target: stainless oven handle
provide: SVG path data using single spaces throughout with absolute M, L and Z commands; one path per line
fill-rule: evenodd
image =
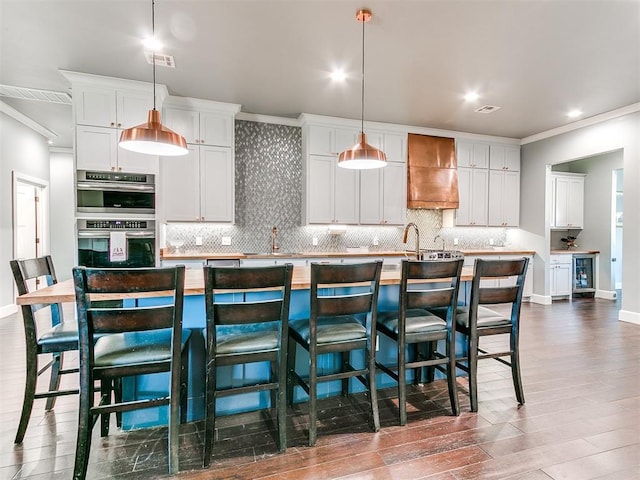
M 91 238 L 109 238 L 110 231 L 78 231 L 78 237 Z M 149 231 L 125 231 L 127 237 L 146 238 L 151 238 L 155 237 L 155 232 Z
M 109 184 L 103 183 L 99 184 L 91 183 L 77 182 L 77 190 L 104 191 L 117 191 L 126 192 L 130 191 L 141 192 L 149 192 L 151 193 L 155 191 L 155 186 L 146 184 L 129 184 L 125 185 L 121 184 Z

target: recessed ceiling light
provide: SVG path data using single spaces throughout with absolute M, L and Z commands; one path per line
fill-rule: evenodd
M 579 110 L 575 109 L 568 112 L 567 115 L 570 118 L 575 118 L 581 116 L 583 112 Z
M 142 42 L 146 49 L 155 52 L 161 50 L 163 46 L 162 43 L 153 37 L 145 38 Z
M 338 82 L 342 82 L 346 80 L 347 75 L 346 74 L 343 70 L 335 70 L 330 73 L 330 77 L 332 81 Z
M 476 92 L 470 92 L 464 95 L 464 100 L 467 101 L 473 101 L 478 100 L 479 96 L 480 95 Z

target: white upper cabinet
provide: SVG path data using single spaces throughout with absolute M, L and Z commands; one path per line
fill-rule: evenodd
M 456 141 L 456 154 L 458 167 L 477 168 L 482 168 L 487 169 L 489 165 L 489 145 L 482 143 L 476 143 L 465 141 Z
M 186 143 L 195 144 L 221 146 L 225 146 L 229 147 L 233 146 L 234 134 L 234 123 L 235 113 L 223 112 L 217 112 L 196 111 L 183 108 L 177 108 L 165 105 L 164 112 L 163 124 L 175 132 L 185 137 Z
M 518 171 L 496 170 L 490 170 L 489 179 L 488 222 L 489 226 L 508 227 L 517 227 L 519 223 L 520 180 L 520 175 Z
M 490 169 L 495 170 L 499 170 L 520 171 L 520 149 L 518 146 L 502 145 L 492 145 L 490 147 Z
M 123 130 L 103 127 L 97 127 L 78 125 L 76 129 L 76 168 L 82 170 L 109 171 L 117 171 L 133 173 L 158 173 L 158 156 L 145 154 L 129 151 L 118 146 L 120 135 Z
M 584 174 L 560 173 L 552 173 L 552 180 L 553 189 L 552 198 L 552 214 L 551 227 L 559 229 L 579 229 L 583 228 L 584 220 Z
M 487 226 L 488 220 L 488 169 L 462 168 L 458 168 L 459 196 L 459 206 L 456 216 L 456 225 L 461 226 Z
M 152 90 L 145 92 L 111 88 L 86 86 L 77 92 L 74 91 L 74 105 L 76 109 L 76 124 L 126 129 L 146 122 L 149 110 L 153 109 L 153 95 Z
M 162 201 L 162 217 L 164 221 L 202 221 L 228 223 L 234 222 L 234 163 L 230 148 L 223 147 L 189 145 L 189 155 L 182 157 L 161 157 L 161 167 L 160 171 L 161 185 L 160 197 Z
M 72 85 L 73 109 L 74 114 L 76 169 L 104 171 L 119 171 L 135 173 L 158 173 L 158 157 L 128 151 L 118 147 L 121 130 L 147 122 L 148 110 L 153 109 L 153 85 L 148 83 L 67 71 L 62 71 L 63 75 L 68 78 Z M 166 86 L 156 85 L 157 96 L 156 102 L 159 109 L 166 94 Z
M 381 169 L 363 171 L 344 169 L 337 166 L 337 156 L 343 151 L 352 147 L 357 142 L 361 127 L 354 126 L 355 122 L 329 118 L 304 114 L 300 116 L 303 124 L 304 171 L 303 176 L 303 222 L 307 224 L 339 223 L 346 224 L 381 225 L 403 225 L 406 219 L 406 168 L 407 134 L 403 132 L 369 129 L 365 125 L 365 131 L 368 143 L 384 151 L 387 156 L 388 165 Z

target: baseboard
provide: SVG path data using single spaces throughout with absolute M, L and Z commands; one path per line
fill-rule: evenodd
M 4 306 L 0 307 L 0 318 L 3 318 L 17 312 L 18 309 L 16 304 L 12 304 Z
M 623 310 L 620 310 L 618 316 L 618 320 L 630 323 L 632 323 L 640 325 L 640 313 Z
M 550 296 L 541 295 L 533 294 L 530 298 L 530 302 L 533 303 L 544 305 L 551 305 L 552 303 L 552 297 Z
M 597 290 L 595 293 L 595 297 L 598 298 L 606 299 L 611 300 L 616 300 L 617 298 L 617 293 L 615 290 L 613 291 Z

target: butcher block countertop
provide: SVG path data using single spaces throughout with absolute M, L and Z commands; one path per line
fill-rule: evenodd
M 570 249 L 572 250 L 565 249 L 553 249 L 549 252 L 552 254 L 599 254 L 600 252 L 596 250 L 573 249 Z
M 245 253 L 239 252 L 217 253 L 197 252 L 173 253 L 167 252 L 166 249 L 162 249 L 160 258 L 163 260 L 175 260 L 240 259 L 289 258 L 326 258 L 363 257 L 400 257 L 407 256 L 409 259 L 413 257 L 413 251 L 378 251 L 374 250 L 353 252 L 299 252 L 295 253 L 279 252 L 275 254 L 263 253 Z M 498 248 L 489 250 L 459 250 L 465 255 L 535 255 L 534 251 L 528 250 L 506 249 Z
M 75 302 L 74 281 L 70 279 L 17 297 L 16 301 L 17 305 L 44 304 Z M 184 295 L 204 295 L 204 278 L 202 269 L 186 269 Z M 293 267 L 292 290 L 310 289 L 310 267 L 302 266 Z M 142 293 L 92 295 L 92 300 L 104 300 L 130 298 L 157 297 L 163 296 L 161 292 Z M 399 269 L 382 270 L 380 285 L 390 285 L 399 284 L 401 273 Z M 461 276 L 461 281 L 470 281 L 473 277 L 473 267 L 464 267 Z M 437 282 L 438 280 L 423 281 L 423 283 Z M 166 292 L 168 297 L 172 292 Z

